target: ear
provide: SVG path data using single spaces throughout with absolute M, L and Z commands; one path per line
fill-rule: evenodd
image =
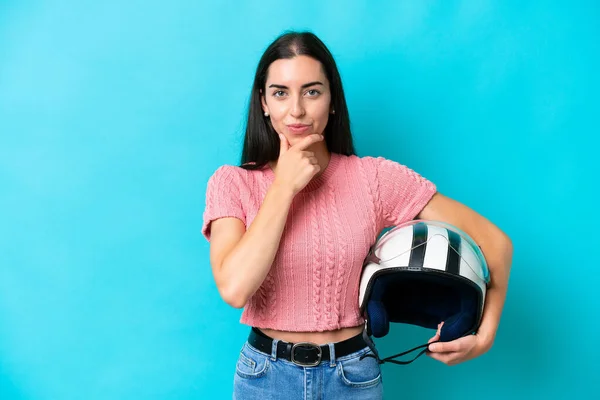
M 265 96 L 261 88 L 260 91 L 260 95 L 261 103 L 263 111 L 264 112 L 269 112 L 268 105 L 267 107 Z

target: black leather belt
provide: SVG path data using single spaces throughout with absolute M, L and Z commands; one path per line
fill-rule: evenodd
M 320 346 L 314 343 L 307 342 L 291 343 L 283 341 L 279 341 L 277 345 L 277 358 L 281 358 L 292 362 L 300 366 L 315 366 L 320 364 L 321 362 L 330 360 L 330 352 L 329 345 L 324 345 Z M 366 347 L 367 345 L 363 338 L 362 333 L 353 337 L 334 344 L 334 349 L 336 358 L 344 356 L 358 351 Z M 272 355 L 272 347 L 273 339 L 266 335 L 257 328 L 253 327 L 248 338 L 248 343 L 258 350 L 268 355 Z

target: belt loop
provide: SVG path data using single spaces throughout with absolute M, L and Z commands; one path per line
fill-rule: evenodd
M 277 350 L 278 344 L 280 340 L 278 339 L 273 339 L 272 344 L 271 355 L 271 359 L 272 361 L 276 361 L 277 359 Z
M 334 343 L 328 343 L 330 355 L 330 367 L 335 367 L 336 363 L 335 364 L 336 358 L 335 351 L 335 347 Z

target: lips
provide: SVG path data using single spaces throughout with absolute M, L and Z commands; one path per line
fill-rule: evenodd
M 287 125 L 288 129 L 293 133 L 302 133 L 306 131 L 310 128 L 310 125 L 300 124 L 290 124 L 292 125 Z

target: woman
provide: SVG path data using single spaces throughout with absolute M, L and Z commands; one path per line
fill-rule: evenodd
M 210 178 L 207 189 L 203 233 L 210 242 L 210 262 L 220 295 L 231 306 L 244 309 L 240 322 L 253 327 L 239 355 L 234 382 L 234 397 L 248 399 L 299 399 L 311 393 L 314 398 L 381 399 L 383 391 L 380 367 L 373 357 L 360 357 L 371 351 L 361 337 L 364 321 L 358 310 L 358 287 L 363 260 L 382 229 L 416 218 L 445 221 L 465 231 L 480 245 L 488 262 L 491 276 L 482 323 L 478 333 L 451 342 L 431 344 L 428 355 L 447 364 L 455 364 L 483 354 L 493 343 L 505 297 L 512 252 L 509 238 L 490 222 L 467 207 L 439 193 L 433 183 L 401 164 L 379 157 L 357 157 L 354 151 L 347 108 L 340 76 L 333 58 L 324 44 L 314 34 L 290 32 L 280 36 L 267 48 L 258 65 L 252 90 L 241 166 L 221 166 Z

